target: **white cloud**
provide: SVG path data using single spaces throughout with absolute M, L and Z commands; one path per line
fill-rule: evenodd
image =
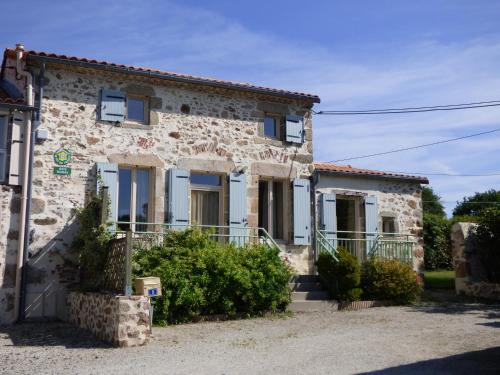
M 216 13 L 171 2 L 150 2 L 149 7 L 131 0 L 112 3 L 95 2 L 81 3 L 84 10 L 77 20 L 63 16 L 73 11 L 70 4 L 54 9 L 58 22 L 44 23 L 33 37 L 36 48 L 77 54 L 162 69 L 255 83 L 317 94 L 322 97 L 322 109 L 360 109 L 445 104 L 500 99 L 500 35 L 492 35 L 479 39 L 445 44 L 434 41 L 432 34 L 415 44 L 402 44 L 397 48 L 380 52 L 368 61 L 336 54 L 334 45 L 322 45 L 314 41 L 298 43 L 244 27 L 235 20 L 227 19 Z M 354 155 L 372 153 L 446 139 L 500 127 L 500 107 L 495 108 L 408 115 L 356 117 L 316 116 L 314 123 L 314 151 L 316 160 L 335 160 Z M 370 168 L 405 171 L 457 173 L 482 173 L 500 171 L 500 132 L 489 135 L 437 146 L 369 159 L 353 160 L 352 164 Z M 452 201 L 481 190 L 500 187 L 500 177 L 476 178 L 431 177 L 431 183 L 445 201 Z M 51 41 L 56 45 L 51 49 L 49 36 L 62 31 L 68 32 L 65 38 L 75 42 L 59 43 L 57 38 Z M 34 23 L 39 14 L 32 13 Z

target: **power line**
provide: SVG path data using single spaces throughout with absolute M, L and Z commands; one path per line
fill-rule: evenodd
M 417 175 L 436 176 L 457 177 L 487 177 L 500 176 L 500 172 L 496 173 L 482 174 L 458 174 L 444 173 L 422 172 L 412 172 L 392 171 L 387 171 L 385 172 L 392 173 L 400 174 Z
M 439 200 L 438 203 L 448 203 L 467 204 L 500 204 L 500 202 L 494 201 L 486 202 L 469 202 L 451 201 L 447 201 Z M 422 201 L 422 203 L 434 203 L 437 201 Z
M 363 115 L 386 114 L 393 114 L 416 113 L 424 112 L 443 111 L 457 110 L 479 108 L 500 106 L 500 100 L 496 100 L 490 101 L 468 103 L 447 105 L 419 107 L 394 108 L 384 109 L 356 110 L 337 110 L 313 111 L 314 114 L 321 115 Z
M 331 162 L 336 162 L 352 160 L 372 157 L 382 155 L 390 154 L 405 151 L 427 147 L 441 144 L 455 141 L 459 140 L 478 136 L 486 134 L 489 134 L 500 131 L 500 128 L 487 131 L 468 135 L 436 142 L 409 147 L 403 148 L 382 152 L 357 156 L 341 159 L 330 161 Z

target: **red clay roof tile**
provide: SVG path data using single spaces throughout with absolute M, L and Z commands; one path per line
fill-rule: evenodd
M 324 162 L 318 162 L 313 164 L 316 171 L 337 174 L 357 176 L 371 176 L 384 178 L 388 178 L 410 180 L 419 182 L 425 184 L 429 183 L 427 177 L 404 174 L 380 171 L 376 170 L 363 169 L 359 168 L 355 168 L 350 165 L 341 165 L 332 163 Z

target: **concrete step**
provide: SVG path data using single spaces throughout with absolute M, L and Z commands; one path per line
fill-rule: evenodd
M 289 288 L 294 292 L 298 292 L 317 291 L 322 291 L 323 289 L 320 283 L 316 282 L 305 282 L 301 283 L 289 283 Z
M 329 296 L 328 292 L 326 291 L 308 291 L 304 292 L 292 292 L 291 297 L 292 301 L 304 301 L 315 300 L 313 301 L 322 300 L 328 300 Z
M 292 283 L 311 283 L 319 282 L 319 279 L 317 275 L 293 275 L 290 281 Z
M 295 312 L 333 312 L 338 311 L 338 302 L 334 300 L 319 300 L 317 301 L 294 301 L 288 306 L 288 310 Z

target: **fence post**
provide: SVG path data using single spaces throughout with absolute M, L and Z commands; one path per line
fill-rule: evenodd
M 132 295 L 132 266 L 131 262 L 132 250 L 132 232 L 129 230 L 127 230 L 126 235 L 125 258 L 125 282 L 124 295 L 128 296 Z

